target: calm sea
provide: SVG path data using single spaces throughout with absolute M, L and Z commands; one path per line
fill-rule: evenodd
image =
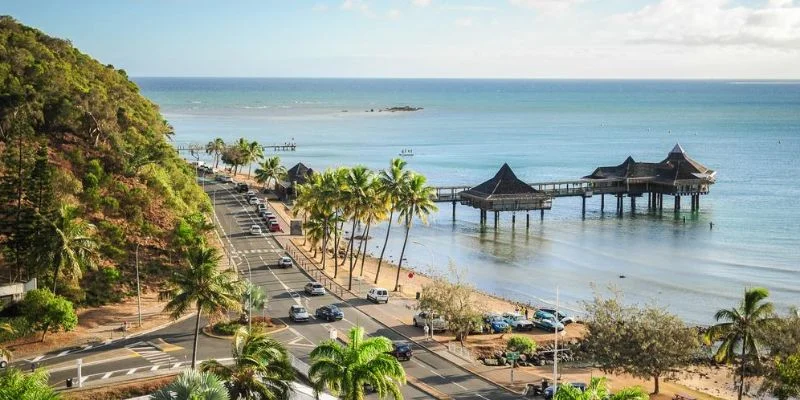
M 580 199 L 558 198 L 542 223 L 532 212 L 530 229 L 525 229 L 524 214 L 517 214 L 517 226 L 512 230 L 510 214 L 502 214 L 499 229 L 479 230 L 477 211 L 458 205 L 455 223 L 448 203 L 424 225 L 415 222 L 407 250 L 407 262 L 420 270 L 445 270 L 451 259 L 482 290 L 533 304 L 554 301 L 557 286 L 562 303 L 574 308 L 593 295 L 593 287 L 603 290 L 610 284 L 621 290 L 628 301 L 663 305 L 692 323 L 709 324 L 716 309 L 735 305 L 746 287 L 762 286 L 770 288 L 773 300 L 781 308 L 800 303 L 800 82 L 467 80 L 275 79 L 138 78 L 142 93 L 157 103 L 176 130 L 175 143 L 204 142 L 218 136 L 229 142 L 243 136 L 266 144 L 296 142 L 299 150 L 279 154 L 287 167 L 300 161 L 317 170 L 335 166 L 361 164 L 379 170 L 404 149 L 414 149 L 408 165 L 438 185 L 476 184 L 490 178 L 505 161 L 527 182 L 574 179 L 588 174 L 597 166 L 619 164 L 629 155 L 640 161 L 661 161 L 678 141 L 692 158 L 718 171 L 717 183 L 702 200 L 699 216 L 684 212 L 678 216 L 665 209 L 663 216 L 648 215 L 645 201 L 640 201 L 636 215 L 630 215 L 628 201 L 624 218 L 599 213 L 600 197 L 588 199 L 586 220 L 580 219 Z M 399 228 L 392 234 L 388 254 L 397 261 L 403 236 Z M 423 111 L 399 113 L 376 112 L 381 108 L 404 105 L 424 107 Z M 386 226 L 373 229 L 373 237 L 382 238 Z M 377 253 L 380 240 L 374 240 L 369 249 Z M 606 210 L 613 210 L 611 199 L 607 199 Z

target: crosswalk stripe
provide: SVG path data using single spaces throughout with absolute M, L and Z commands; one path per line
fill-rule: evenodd
M 139 368 L 132 368 L 128 371 L 127 371 L 126 375 L 131 375 L 136 372 L 136 370 Z
M 100 379 L 103 380 L 101 379 L 106 379 L 110 377 L 113 373 L 114 372 L 108 372 L 104 374 Z
M 151 371 L 155 371 L 159 369 L 160 365 L 155 365 L 149 370 Z

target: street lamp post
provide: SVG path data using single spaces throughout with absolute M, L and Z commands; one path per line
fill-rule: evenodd
M 435 258 L 434 254 L 430 248 L 426 245 L 425 244 L 415 240 L 416 241 L 412 241 L 413 244 L 416 244 L 426 249 L 428 252 L 431 258 L 431 262 L 430 266 L 432 270 L 433 269 L 435 265 Z
M 139 268 L 139 259 L 138 254 L 140 245 L 141 244 L 137 242 L 135 254 L 136 283 L 137 291 L 137 297 L 138 319 L 138 325 L 141 329 L 142 324 L 141 301 L 140 281 Z M 146 237 L 145 240 L 149 240 L 149 237 Z

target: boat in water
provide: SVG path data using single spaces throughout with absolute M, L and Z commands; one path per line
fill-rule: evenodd
M 399 156 L 404 157 L 411 157 L 415 154 L 413 154 L 413 150 L 409 148 L 410 149 L 402 149 L 400 153 L 399 152 Z

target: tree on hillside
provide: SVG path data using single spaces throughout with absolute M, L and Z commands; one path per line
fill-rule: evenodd
M 649 400 L 649 396 L 644 389 L 638 386 L 627 387 L 612 393 L 611 389 L 606 377 L 593 377 L 584 391 L 567 384 L 558 386 L 553 398 L 555 400 Z
M 705 340 L 708 345 L 719 343 L 719 347 L 713 356 L 717 362 L 734 363 L 739 363 L 738 399 L 741 400 L 743 395 L 745 379 L 745 372 L 748 366 L 759 366 L 763 334 L 774 321 L 774 308 L 772 303 L 765 300 L 769 295 L 768 290 L 763 288 L 752 288 L 745 291 L 744 297 L 738 307 L 718 310 L 715 315 L 715 319 L 719 323 L 709 328 L 705 335 Z M 740 349 L 739 357 L 736 356 L 736 349 Z
M 233 365 L 224 365 L 216 360 L 203 361 L 200 365 L 200 371 L 211 373 L 225 380 L 229 395 L 233 399 L 253 399 L 288 400 L 292 391 L 291 384 L 295 375 L 287 350 L 280 342 L 262 332 L 248 332 L 246 328 L 242 327 L 235 334 L 232 347 Z
M 787 400 L 791 398 L 800 398 L 800 352 L 786 357 L 777 357 L 772 362 L 772 367 L 765 377 L 764 383 L 760 389 L 760 393 L 768 393 L 780 400 Z
M 173 319 L 177 319 L 194 306 L 196 313 L 196 321 L 192 357 L 192 368 L 196 367 L 197 353 L 197 347 L 201 315 L 206 315 L 210 317 L 218 317 L 229 311 L 241 311 L 241 304 L 239 300 L 243 289 L 234 271 L 230 270 L 221 271 L 218 266 L 220 257 L 216 249 L 202 246 L 198 246 L 189 250 L 187 258 L 189 266 L 181 271 L 175 272 L 166 289 L 161 292 L 159 296 L 160 300 L 169 300 L 163 311 L 170 312 Z
M 406 380 L 404 369 L 396 358 L 387 353 L 392 350 L 392 343 L 388 338 L 380 337 L 364 338 L 364 328 L 356 326 L 349 331 L 347 345 L 343 346 L 334 340 L 326 340 L 316 347 L 310 354 L 312 364 L 308 374 L 317 394 L 326 389 L 343 400 L 363 400 L 365 396 L 364 384 L 369 384 L 377 393 L 378 397 L 382 399 L 390 396 L 395 399 L 402 400 L 402 395 L 399 388 Z
M 391 161 L 389 170 L 382 170 L 379 175 L 380 191 L 384 199 L 388 204 L 389 211 L 388 224 L 386 234 L 379 259 L 374 283 L 377 284 L 379 279 L 382 263 L 387 245 L 395 210 L 399 212 L 399 203 L 404 189 L 407 185 L 407 183 L 410 178 L 410 172 L 405 170 L 406 161 L 400 158 L 396 158 Z
M 222 138 L 218 137 L 213 140 L 207 143 L 205 148 L 206 154 L 213 154 L 214 158 L 214 170 L 218 167 L 219 160 L 222 153 L 225 150 L 226 146 Z
M 30 327 L 35 331 L 42 331 L 42 342 L 47 332 L 70 331 L 77 325 L 78 319 L 72 304 L 66 299 L 60 296 L 55 295 L 47 289 L 35 289 L 26 293 L 21 305 L 21 309 L 23 314 L 27 320 Z
M 422 175 L 414 173 L 409 178 L 406 185 L 401 191 L 401 195 L 399 199 L 400 219 L 404 220 L 405 235 L 398 264 L 394 291 L 399 291 L 399 279 L 410 229 L 411 229 L 413 218 L 419 218 L 421 222 L 426 224 L 428 215 L 438 210 L 433 201 L 433 188 L 426 184 L 426 178 Z
M 280 159 L 277 155 L 264 160 L 255 171 L 255 180 L 263 185 L 264 189 L 267 189 L 271 183 L 275 184 L 286 177 L 286 168 L 280 163 Z
M 435 313 L 443 317 L 447 322 L 449 328 L 463 344 L 471 331 L 476 328 L 475 324 L 485 310 L 477 298 L 477 290 L 465 280 L 461 272 L 451 263 L 449 267 L 449 276 L 439 275 L 433 275 L 429 284 L 424 285 L 421 289 L 420 297 L 417 308 Z
M 48 381 L 49 375 L 45 369 L 39 369 L 30 373 L 24 373 L 16 368 L 11 367 L 0 371 L 0 399 L 17 400 L 56 400 L 60 399 L 60 395 L 54 389 L 49 386 Z
M 221 161 L 225 164 L 230 166 L 233 174 L 235 175 L 238 171 L 238 167 L 243 165 L 246 163 L 242 148 L 237 145 L 235 146 L 228 146 L 222 151 L 221 156 Z
M 15 331 L 11 324 L 7 323 L 0 323 L 0 334 L 14 334 Z M 4 357 L 8 360 L 10 360 L 12 356 L 11 352 L 4 347 L 0 347 L 0 360 Z
M 618 295 L 610 298 L 604 298 L 596 295 L 594 301 L 585 303 L 589 332 L 586 338 L 587 351 L 601 370 L 607 373 L 621 372 L 645 379 L 650 378 L 654 379 L 654 393 L 658 395 L 660 378 L 690 363 L 699 348 L 699 335 L 695 329 L 688 327 L 677 317 L 660 308 L 627 306 L 623 305 Z
M 50 223 L 52 235 L 51 241 L 53 246 L 49 257 L 52 261 L 54 269 L 53 280 L 53 293 L 56 293 L 58 282 L 62 277 L 72 284 L 76 284 L 81 278 L 84 270 L 96 268 L 97 248 L 97 241 L 94 236 L 95 226 L 78 218 L 78 210 L 76 206 L 64 204 L 60 207 L 57 217 Z
M 192 370 L 188 370 L 180 374 L 176 380 L 150 396 L 150 400 L 230 400 L 228 392 L 222 381 L 214 374 Z

